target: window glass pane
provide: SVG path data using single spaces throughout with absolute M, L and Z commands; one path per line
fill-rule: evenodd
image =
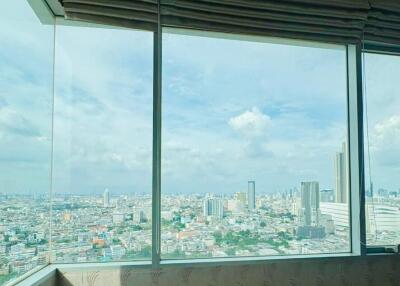
M 149 259 L 151 255 L 151 207 L 152 103 L 153 33 L 147 32 L 100 27 L 85 27 L 80 24 L 66 25 L 60 23 L 56 29 L 56 81 L 54 140 L 54 171 L 53 231 L 52 236 L 54 261 L 63 263 L 86 262 L 101 262 L 140 259 Z
M 400 243 L 400 184 L 399 180 L 400 148 L 400 87 L 398 83 L 400 72 L 400 57 L 396 56 L 373 54 L 365 54 L 366 87 L 364 101 L 365 105 L 365 120 L 364 126 L 365 142 L 366 202 L 366 221 L 367 245 L 396 245 Z
M 54 24 L 42 24 L 26 0 L 17 0 L 15 1 L 0 1 L 0 186 L 0 285 L 14 279 L 31 270 L 48 263 L 49 249 L 49 211 L 51 144 L 52 94 L 54 31 Z
M 349 190 L 348 186 L 346 52 L 344 47 L 318 47 L 262 42 L 173 34 L 163 34 L 163 98 L 162 191 L 162 258 L 173 258 L 285 255 L 350 252 L 349 222 Z

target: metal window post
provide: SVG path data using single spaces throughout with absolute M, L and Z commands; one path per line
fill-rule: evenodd
M 365 218 L 365 196 L 364 175 L 363 118 L 362 75 L 361 45 L 347 45 L 347 65 L 348 87 L 348 130 L 350 163 L 349 173 L 350 183 L 350 216 L 352 253 L 355 255 L 364 255 L 366 252 L 365 241 L 366 243 Z
M 152 263 L 153 267 L 159 267 L 161 258 L 161 100 L 161 91 L 162 87 L 161 83 L 162 71 L 162 30 L 160 20 L 160 3 L 158 3 L 158 19 L 157 30 L 154 34 L 154 44 L 153 49 L 154 53 L 153 58 L 153 141 L 152 186 Z

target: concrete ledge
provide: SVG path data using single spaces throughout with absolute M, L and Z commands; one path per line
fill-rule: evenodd
M 53 286 L 57 285 L 57 267 L 53 265 L 49 265 L 38 271 L 30 275 L 24 279 L 17 283 L 12 285 L 19 286 Z
M 192 283 L 188 284 L 177 283 L 181 285 L 260 285 L 304 285 L 313 286 L 324 285 L 328 286 L 332 285 L 365 285 L 392 286 L 393 281 L 400 281 L 400 255 L 394 254 L 378 254 L 363 256 L 353 256 L 349 254 L 340 255 L 296 256 L 287 256 L 274 259 L 268 258 L 235 258 L 179 260 L 164 260 L 158 269 L 153 267 L 149 261 L 67 264 L 55 264 L 44 267 L 38 271 L 33 270 L 9 285 L 24 286 L 72 286 L 77 285 L 82 286 L 105 285 L 125 286 L 134 284 L 145 285 L 175 286 L 177 281 L 187 281 Z M 299 284 L 289 284 L 294 281 Z

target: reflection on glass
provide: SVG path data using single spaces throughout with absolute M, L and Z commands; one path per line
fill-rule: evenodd
M 151 255 L 151 170 L 152 124 L 152 33 L 108 28 L 57 25 L 56 42 L 56 63 L 55 80 L 56 86 L 54 124 L 54 150 L 53 191 L 54 189 L 52 240 L 54 261 L 62 263 L 117 261 L 139 259 L 149 259 Z
M 53 64 L 52 59 L 54 40 L 54 26 L 41 24 L 26 0 L 0 1 L 0 186 L 0 285 L 16 278 L 33 269 L 47 264 L 49 257 L 49 205 L 51 145 L 52 77 Z
M 400 184 L 399 180 L 400 146 L 400 87 L 397 82 L 400 74 L 400 58 L 396 56 L 373 54 L 365 54 L 366 89 L 365 94 L 365 134 L 366 190 L 366 228 L 368 245 L 398 245 L 400 241 Z
M 346 53 L 344 47 L 321 48 L 171 34 L 163 34 L 163 90 L 162 233 L 162 258 L 189 258 L 280 255 L 350 252 L 347 127 Z

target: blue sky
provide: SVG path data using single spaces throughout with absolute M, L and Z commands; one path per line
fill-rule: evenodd
M 60 193 L 98 193 L 107 188 L 113 193 L 151 193 L 152 109 L 152 34 L 148 32 L 135 32 L 124 30 L 59 26 L 56 33 L 55 114 L 54 152 L 55 156 L 54 175 L 55 190 Z
M 366 85 L 366 92 L 368 111 L 369 134 L 371 161 L 371 175 L 375 190 L 376 192 L 380 187 L 394 191 L 400 190 L 399 178 L 400 166 L 400 87 L 397 83 L 399 78 L 400 70 L 400 58 L 396 56 L 371 54 L 365 55 Z M 369 174 L 368 168 L 365 173 Z M 367 148 L 365 153 L 369 154 Z
M 165 190 L 216 192 L 230 193 L 246 189 L 248 180 L 255 180 L 259 192 L 282 191 L 299 186 L 302 180 L 318 180 L 325 189 L 334 187 L 334 162 L 335 152 L 340 150 L 341 143 L 345 138 L 346 87 L 345 70 L 345 50 L 340 48 L 332 49 L 309 48 L 292 45 L 288 46 L 266 43 L 166 34 L 164 38 L 163 55 L 164 142 L 163 181 Z
M 42 26 L 33 14 L 26 1 L 14 1 L 7 3 L 3 1 L 0 4 L 1 17 L 0 22 L 0 147 L 0 192 L 5 191 L 13 193 L 18 192 L 42 192 L 49 188 L 49 176 L 51 109 L 51 88 L 50 84 L 52 77 L 52 39 L 53 31 L 51 26 Z
M 257 192 L 281 191 L 300 186 L 300 181 L 317 180 L 322 188 L 334 188 L 334 157 L 345 139 L 346 121 L 346 89 L 345 50 L 341 48 L 312 48 L 299 45 L 282 45 L 256 41 L 232 40 L 165 33 L 163 40 L 163 192 L 199 192 L 230 193 L 245 190 L 248 180 L 255 180 Z M 111 193 L 151 193 L 152 87 L 152 33 L 102 28 L 58 26 L 56 32 L 54 150 L 54 190 L 59 193 L 100 193 L 107 187 Z M 0 45 L 0 191 L 17 192 L 47 192 L 50 165 L 53 31 L 52 27 L 41 25 L 25 1 L 16 1 L 11 4 L 0 4 L 1 11 L 7 16 L 1 18 Z M 371 136 L 374 141 L 374 161 L 377 166 L 375 171 L 382 187 L 397 188 L 395 179 L 396 161 L 390 154 L 399 154 L 397 146 L 388 147 L 388 142 L 400 142 L 398 112 L 399 100 L 393 97 L 398 91 L 389 83 L 394 82 L 400 68 L 400 61 L 371 58 L 367 58 L 367 68 L 374 71 L 383 66 L 383 72 L 373 78 L 367 74 L 371 98 Z M 381 111 L 373 110 L 380 105 Z

